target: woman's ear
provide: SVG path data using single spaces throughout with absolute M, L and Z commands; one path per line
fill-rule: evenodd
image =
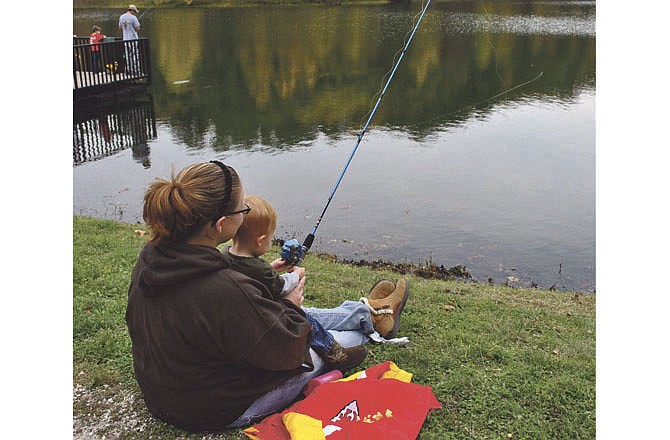
M 216 221 L 215 225 L 214 225 L 218 233 L 221 233 L 226 220 L 229 217 L 223 216 Z

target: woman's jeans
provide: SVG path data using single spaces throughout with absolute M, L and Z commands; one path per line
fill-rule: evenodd
M 368 334 L 374 332 L 372 321 L 368 306 L 362 303 L 354 301 L 346 301 L 338 307 L 331 309 L 303 308 L 311 322 L 315 320 L 333 336 L 335 340 L 345 347 L 360 345 L 369 341 Z M 259 398 L 235 421 L 227 426 L 232 429 L 250 425 L 273 413 L 280 411 L 295 401 L 308 381 L 326 372 L 326 364 L 313 349 L 309 349 L 314 366 L 313 371 L 298 374 Z

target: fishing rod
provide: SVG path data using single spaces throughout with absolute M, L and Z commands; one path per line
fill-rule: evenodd
M 138 21 L 142 19 L 145 14 L 151 10 L 155 8 L 148 8 L 138 17 Z
M 421 12 L 419 17 L 402 49 L 398 58 L 394 65 L 388 78 L 369 116 L 357 138 L 356 142 L 353 149 L 350 154 L 333 187 L 325 205 L 312 230 L 306 237 L 301 246 L 296 239 L 287 240 L 282 247 L 282 257 L 289 265 L 299 265 L 303 260 L 305 255 L 312 245 L 314 241 L 317 230 L 355 154 L 394 76 L 396 71 L 416 32 L 422 19 L 430 4 L 430 0 L 428 0 Z

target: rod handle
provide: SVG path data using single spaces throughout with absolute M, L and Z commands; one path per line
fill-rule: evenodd
M 304 241 L 302 245 L 305 250 L 306 251 L 310 249 L 313 243 L 315 237 L 313 233 L 309 233 L 311 234 L 308 234 Z

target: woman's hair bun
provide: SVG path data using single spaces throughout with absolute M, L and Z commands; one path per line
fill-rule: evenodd
M 235 207 L 240 202 L 241 192 L 241 183 L 235 169 L 227 166 L 223 173 L 219 166 L 213 166 L 209 163 L 199 163 L 185 168 L 169 180 L 158 178 L 151 184 L 145 194 L 144 201 L 143 217 L 152 234 L 152 241 L 159 243 L 166 243 L 182 240 L 195 233 L 208 222 L 219 218 L 220 213 Z

